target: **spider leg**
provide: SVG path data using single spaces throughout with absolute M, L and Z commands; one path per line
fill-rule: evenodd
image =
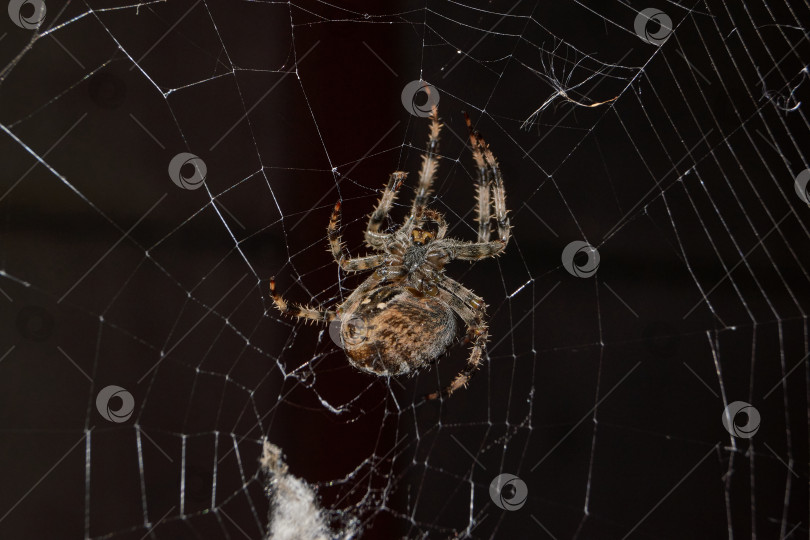
M 480 243 L 468 242 L 451 239 L 442 240 L 444 246 L 448 249 L 451 259 L 469 260 L 471 261 L 478 260 L 499 255 L 506 248 L 506 242 L 500 239 L 492 241 Z
M 397 195 L 398 191 L 407 175 L 405 172 L 397 171 L 390 175 L 385 189 L 374 210 L 369 219 L 365 235 L 366 242 L 371 248 L 382 250 L 386 241 L 391 235 L 378 232 L 382 222 L 388 214 Z
M 487 146 L 487 150 L 484 155 L 490 166 L 494 180 L 492 188 L 492 194 L 495 211 L 495 219 L 497 223 L 499 239 L 506 245 L 510 239 L 511 233 L 511 227 L 506 206 L 506 194 L 501 172 L 496 159 Z
M 300 319 L 322 322 L 330 322 L 335 319 L 337 315 L 334 311 L 293 304 L 288 304 L 281 295 L 276 293 L 276 289 L 275 278 L 270 278 L 270 290 L 271 296 L 277 308 L 282 314 Z
M 429 400 L 434 400 L 441 396 L 448 397 L 460 388 L 465 387 L 472 376 L 480 366 L 486 347 L 488 332 L 484 319 L 486 307 L 482 298 L 452 279 L 446 278 L 440 284 L 439 297 L 449 305 L 461 318 L 467 326 L 466 341 L 472 343 L 472 348 L 465 368 L 458 373 L 451 383 L 440 392 L 434 392 L 425 397 Z
M 437 155 L 439 136 L 442 125 L 439 123 L 437 107 L 434 105 L 432 111 L 429 138 L 426 151 L 422 158 L 422 164 L 419 175 L 419 182 L 413 202 L 411 214 L 407 220 L 411 222 L 420 218 L 425 208 L 427 201 L 438 167 L 439 156 Z
M 469 132 L 469 137 L 472 145 L 473 157 L 477 167 L 477 174 L 476 197 L 477 202 L 476 219 L 479 225 L 478 230 L 478 243 L 488 242 L 491 234 L 490 222 L 491 220 L 491 206 L 490 191 L 492 182 L 488 175 L 487 165 L 484 159 L 483 152 L 478 136 L 474 131 L 469 116 L 464 112 L 466 122 Z
M 510 238 L 510 222 L 506 205 L 506 194 L 502 176 L 497 159 L 481 135 L 472 129 L 469 116 L 466 120 L 470 133 L 470 139 L 473 146 L 473 156 L 479 168 L 479 184 L 478 188 L 479 204 L 478 208 L 479 226 L 479 243 L 489 240 L 489 194 L 482 196 L 482 191 L 486 191 L 486 186 L 482 187 L 481 183 L 481 167 L 486 167 L 488 176 L 492 180 L 486 184 L 491 186 L 492 203 L 494 207 L 499 239 L 506 244 Z M 482 199 L 487 203 L 486 210 L 482 209 Z M 482 225 L 482 220 L 486 219 L 486 229 Z M 487 235 L 482 238 L 482 233 Z
M 348 259 L 344 259 L 339 262 L 342 270 L 349 272 L 359 272 L 373 269 L 383 264 L 385 258 L 385 254 L 376 254 Z
M 335 205 L 327 228 L 330 250 L 335 260 L 344 271 L 359 271 L 371 269 L 382 264 L 384 258 L 384 254 L 379 254 L 355 258 L 351 258 L 350 254 L 344 250 L 339 231 L 341 216 L 341 204 L 339 200 Z
M 336 262 L 340 264 L 342 260 L 349 258 L 348 253 L 344 253 L 341 237 L 339 231 L 341 216 L 341 202 L 339 201 L 335 204 L 327 229 L 327 234 L 330 246 L 330 250 Z

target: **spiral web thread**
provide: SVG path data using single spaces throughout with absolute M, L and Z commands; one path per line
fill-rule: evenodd
M 0 281 L 11 329 L 4 336 L 0 377 L 23 388 L 36 388 L 43 373 L 22 361 L 46 357 L 49 372 L 64 380 L 64 394 L 7 394 L 16 417 L 3 434 L 21 454 L 28 443 L 47 450 L 22 471 L 0 505 L 0 529 L 31 526 L 47 503 L 61 507 L 66 530 L 88 538 L 259 538 L 276 496 L 259 461 L 267 441 L 281 447 L 289 472 L 313 488 L 336 537 L 351 530 L 372 537 L 556 537 L 665 537 L 701 524 L 711 533 L 768 538 L 807 535 L 810 368 L 808 361 L 808 205 L 794 181 L 807 163 L 808 2 L 769 1 L 729 8 L 721 2 L 658 3 L 673 25 L 644 30 L 667 38 L 658 44 L 637 34 L 638 5 L 568 1 L 557 13 L 540 3 L 426 1 L 360 11 L 321 2 L 50 2 L 43 24 L 33 30 L 6 23 L 1 87 L 3 154 L 11 157 L 0 199 L 5 221 Z M 351 369 L 326 329 L 281 318 L 268 295 L 268 279 L 275 274 L 288 300 L 335 306 L 359 281 L 340 272 L 325 250 L 325 223 L 335 199 L 343 202 L 347 249 L 363 254 L 360 233 L 388 172 L 406 169 L 413 184 L 427 132 L 427 120 L 400 107 L 398 92 L 389 93 L 392 114 L 374 125 L 372 110 L 338 111 L 314 72 L 342 62 L 350 86 L 355 62 L 394 89 L 423 78 L 438 92 L 445 128 L 433 206 L 446 214 L 454 237 L 474 239 L 474 168 L 460 111 L 468 112 L 502 163 L 514 235 L 505 256 L 447 270 L 486 299 L 491 327 L 486 363 L 467 389 L 433 403 L 422 400 L 461 369 L 467 350 L 461 346 L 413 379 L 370 378 Z M 19 241 L 18 221 L 33 230 L 48 223 L 56 212 L 71 216 L 62 251 Z M 724 432 L 720 413 L 739 400 L 761 412 L 761 429 L 751 438 Z M 504 472 L 525 481 L 529 499 L 519 511 L 503 510 L 490 495 L 490 482 Z M 114 384 L 134 395 L 134 412 L 124 423 L 105 419 L 96 403 L 100 390 Z M 167 177 L 168 159 L 182 152 L 201 158 L 208 179 L 194 190 Z M 574 277 L 580 258 L 560 259 L 571 239 L 598 251 L 602 265 L 591 277 Z M 285 159 L 268 134 L 268 112 L 295 145 L 306 146 L 308 159 Z M 333 32 L 356 32 L 364 58 L 327 55 Z M 25 327 L 24 304 L 42 305 L 61 331 Z M 369 45 L 378 35 L 402 44 L 404 68 Z M 35 397 L 65 411 L 45 423 L 25 414 Z M 100 187 L 111 175 L 148 162 L 139 178 L 121 174 L 116 193 Z M 330 126 L 338 117 L 358 144 L 348 153 Z M 682 508 L 692 496 L 707 504 L 693 523 Z M 128 86 L 125 105 L 111 121 L 101 109 L 119 108 L 120 80 Z M 94 249 L 69 250 L 81 234 L 96 235 Z M 345 451 L 350 457 L 327 470 L 314 465 Z M 404 188 L 392 217 L 404 216 L 411 193 Z M 220 119 L 201 123 L 201 103 L 218 110 Z M 88 88 L 99 110 L 76 102 Z M 116 134 L 92 129 L 103 120 L 120 127 Z M 30 82 L 55 69 L 36 89 Z M 44 270 L 64 260 L 65 272 Z

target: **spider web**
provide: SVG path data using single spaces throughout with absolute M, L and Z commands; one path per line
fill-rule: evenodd
M 0 426 L 3 434 L 0 536 L 11 538 L 262 538 L 268 531 L 268 516 L 285 498 L 259 462 L 268 442 L 280 448 L 289 473 L 312 489 L 335 538 L 570 538 L 797 537 L 809 534 L 808 449 L 810 410 L 808 307 L 807 96 L 810 6 L 806 1 L 706 2 L 355 2 L 190 1 L 182 2 L 46 1 L 45 19 L 37 28 L 35 3 L 12 2 L 0 32 L 0 134 L 4 171 L 0 192 Z M 418 110 L 426 96 L 402 93 L 414 80 L 429 83 L 442 117 L 441 162 L 430 205 L 447 215 L 452 237 L 474 240 L 474 171 L 462 110 L 468 113 L 501 162 L 514 231 L 505 255 L 471 264 L 455 261 L 446 272 L 487 300 L 490 332 L 487 360 L 467 388 L 448 398 L 426 403 L 422 396 L 445 386 L 463 366 L 469 347 L 459 345 L 415 378 L 379 379 L 352 369 L 327 330 L 280 317 L 267 293 L 271 275 L 288 301 L 334 306 L 364 278 L 342 274 L 326 251 L 325 229 L 334 201 L 342 201 L 344 239 L 351 254 L 364 254 L 361 231 L 390 171 L 411 171 L 387 227 L 405 217 L 429 126 Z M 526 486 L 525 504 L 515 511 L 500 506 L 523 497 L 516 485 L 493 499 L 489 485 L 500 474 L 512 474 Z M 754 407 L 726 424 L 724 411 L 738 401 Z

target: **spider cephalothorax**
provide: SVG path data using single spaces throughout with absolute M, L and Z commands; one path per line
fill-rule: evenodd
M 275 290 L 275 281 L 271 278 L 270 287 L 274 302 L 281 312 L 296 317 L 328 323 L 339 319 L 341 340 L 350 363 L 363 371 L 386 376 L 412 373 L 442 355 L 457 337 L 459 318 L 466 326 L 466 341 L 473 345 L 466 367 L 441 393 L 447 396 L 466 384 L 472 374 L 479 366 L 486 346 L 487 332 L 484 300 L 468 289 L 444 274 L 444 266 L 453 259 L 476 260 L 498 255 L 505 249 L 510 237 L 510 228 L 501 173 L 496 159 L 480 135 L 472 130 L 467 117 L 474 159 L 477 167 L 477 207 L 478 237 L 475 243 L 445 237 L 448 226 L 440 212 L 427 208 L 428 198 L 438 165 L 438 140 L 441 127 L 435 106 L 431 118 L 430 135 L 419 176 L 419 181 L 409 215 L 398 229 L 389 233 L 379 231 L 407 174 L 401 171 L 391 174 L 381 197 L 369 220 L 365 235 L 366 244 L 378 253 L 354 258 L 344 251 L 338 231 L 341 213 L 340 201 L 335 205 L 328 227 L 330 249 L 336 261 L 345 272 L 374 271 L 335 311 L 288 304 Z M 493 208 L 498 238 L 490 240 Z M 432 399 L 441 395 L 437 392 L 427 396 Z

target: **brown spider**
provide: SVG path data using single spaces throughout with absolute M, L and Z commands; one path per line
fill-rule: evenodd
M 466 118 L 474 159 L 478 169 L 477 200 L 478 242 L 468 242 L 445 237 L 448 225 L 440 213 L 426 207 L 439 160 L 437 152 L 441 126 L 435 106 L 432 111 L 428 145 L 423 158 L 419 181 L 410 213 L 399 228 L 390 233 L 379 232 L 382 222 L 388 214 L 407 173 L 397 171 L 390 175 L 387 185 L 368 223 L 365 235 L 365 244 L 379 253 L 353 258 L 344 251 L 339 232 L 342 205 L 336 203 L 328 227 L 328 238 L 334 259 L 344 271 L 355 272 L 375 269 L 373 274 L 357 287 L 335 311 L 288 304 L 275 290 L 275 280 L 271 277 L 270 288 L 275 305 L 282 313 L 295 317 L 328 323 L 336 319 L 340 320 L 340 337 L 350 363 L 360 370 L 383 376 L 412 373 L 441 356 L 450 346 L 458 331 L 456 315 L 465 323 L 467 330 L 465 342 L 472 342 L 472 348 L 467 365 L 441 393 L 447 396 L 466 384 L 480 364 L 488 336 L 483 298 L 445 275 L 444 266 L 453 259 L 476 260 L 494 256 L 503 252 L 510 238 L 510 228 L 501 173 L 496 159 L 481 136 L 471 128 L 470 117 Z M 491 241 L 491 206 L 497 223 L 498 238 Z M 440 393 L 435 391 L 426 398 L 435 400 Z

